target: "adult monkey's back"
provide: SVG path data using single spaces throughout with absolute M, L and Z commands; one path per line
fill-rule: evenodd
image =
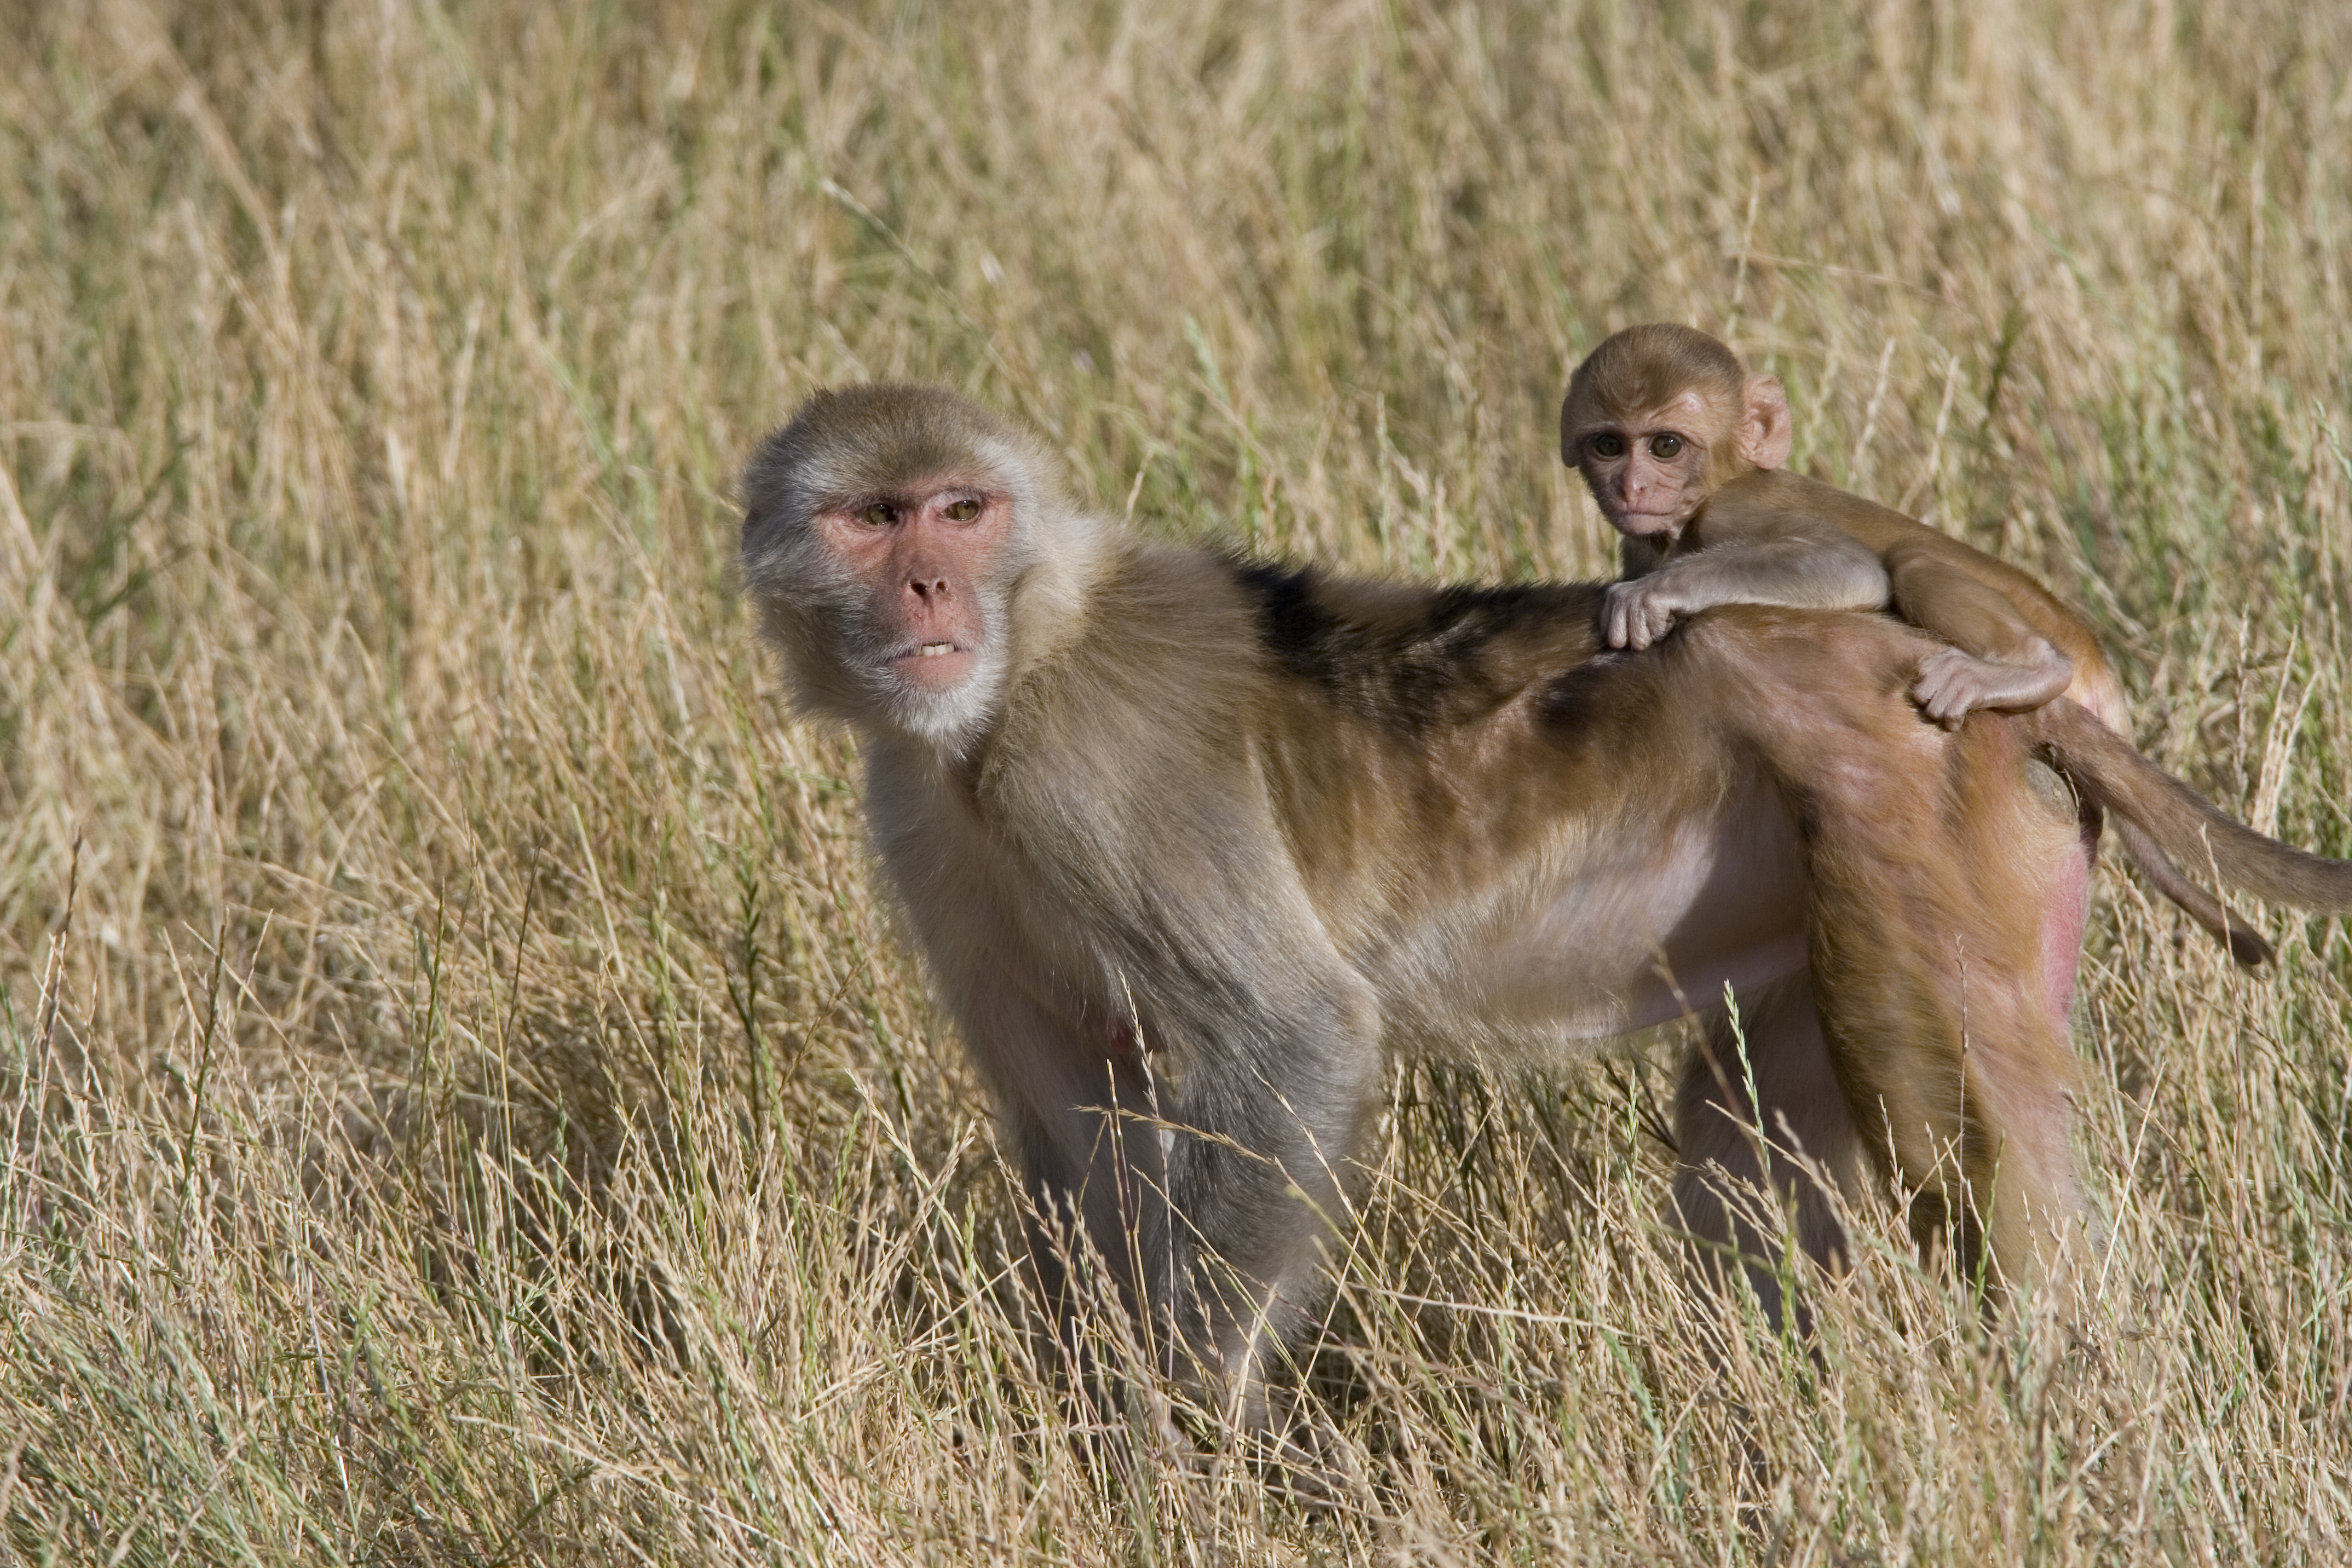
M 1713 1021 L 1685 1068 L 1676 1110 L 1678 1213 L 1696 1235 L 1764 1258 L 1725 1199 L 1725 1182 L 1773 1176 L 1790 1193 L 1806 1251 L 1829 1262 L 1841 1242 L 1828 1200 L 1782 1156 L 1764 1172 L 1757 1125 L 1850 1188 L 1889 1175 L 2012 1287 L 2046 1273 L 2082 1207 L 2068 1143 L 2068 1018 L 2089 870 L 2073 805 L 2032 786 L 2031 752 L 2044 749 L 2092 795 L 2225 879 L 2336 909 L 2352 904 L 2352 866 L 2302 855 L 2222 820 L 2063 701 L 2027 717 L 1977 714 L 1955 733 L 1922 720 L 1907 696 L 1921 636 L 1884 617 L 1736 606 L 1708 612 L 1644 655 L 1602 654 L 1594 633 L 1600 585 L 1426 588 L 1349 581 L 1132 541 L 1071 503 L 1059 463 L 1032 438 L 943 390 L 878 385 L 817 396 L 757 449 L 743 478 L 745 578 L 803 707 L 859 730 L 870 822 L 884 869 L 985 1080 L 1040 1217 L 1032 1245 L 1047 1292 L 1060 1299 L 1078 1225 L 1131 1306 L 1171 1328 L 1205 1379 L 1255 1407 L 1257 1353 L 1310 1304 L 1323 1216 L 1337 1216 L 1391 1049 L 1527 1060 L 1695 1012 Z M 1185 1132 L 1121 1135 L 1118 1116 L 1151 1110 Z M 1727 983 L 1739 999 L 1748 1060 L 1717 1014 Z M 1749 1273 L 1774 1310 L 1779 1288 L 1761 1263 Z

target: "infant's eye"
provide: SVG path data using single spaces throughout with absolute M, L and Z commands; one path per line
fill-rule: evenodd
M 951 503 L 945 509 L 945 515 L 950 519 L 960 522 L 970 521 L 978 517 L 982 510 L 982 504 L 976 500 L 965 497 Z
M 875 503 L 864 509 L 859 515 L 860 521 L 870 527 L 880 528 L 889 526 L 897 521 L 898 512 L 895 507 L 887 503 Z
M 1622 456 L 1625 451 L 1625 444 L 1622 437 L 1612 434 L 1603 434 L 1592 437 L 1589 444 L 1589 450 L 1592 456 L 1605 459 L 1612 459 Z
M 1672 458 L 1679 452 L 1683 445 L 1683 438 L 1672 434 L 1661 434 L 1654 438 L 1651 444 L 1654 456 L 1662 458 Z

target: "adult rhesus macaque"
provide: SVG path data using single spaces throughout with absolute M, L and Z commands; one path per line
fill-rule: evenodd
M 1812 1257 L 1830 1262 L 1841 1242 L 1826 1197 L 1787 1160 L 1793 1145 L 1851 1192 L 1889 1175 L 2011 1287 L 2046 1274 L 2083 1210 L 2069 1146 L 2069 1009 L 2090 868 L 2072 801 L 2031 776 L 2044 753 L 2087 795 L 2264 895 L 2312 908 L 2352 905 L 2352 866 L 2300 854 L 2227 820 L 2069 701 L 1948 730 L 1921 721 L 1906 693 L 1929 640 L 1887 617 L 1727 607 L 1644 655 L 1606 656 L 1597 638 L 1598 584 L 1426 588 L 1348 580 L 1131 540 L 1072 500 L 1060 463 L 1034 439 L 944 390 L 872 385 L 816 395 L 757 448 L 743 477 L 745 581 L 803 710 L 856 728 L 879 863 L 993 1100 L 1033 1203 L 1034 1263 L 1054 1300 L 1087 1242 L 1141 1320 L 1186 1350 L 1188 1373 L 1255 1414 L 1261 1352 L 1310 1306 L 1325 1226 L 1339 1218 L 1391 1050 L 1527 1060 L 1695 1013 L 1716 1021 L 1687 1066 L 1677 1106 L 1679 1220 L 1702 1238 L 1746 1250 L 1769 1308 L 1780 1306 L 1764 1244 L 1736 1218 L 1726 1183 L 1777 1181 Z M 1748 1056 L 1719 1016 L 1727 984 L 1738 996 Z
M 1607 337 L 1573 372 L 1559 417 L 1562 460 L 1580 472 L 1603 514 L 1622 537 L 1623 580 L 1606 591 L 1602 636 L 1609 646 L 1642 649 L 1664 634 L 1675 618 L 1734 602 L 1823 609 L 1892 609 L 1950 644 L 1923 656 L 1910 692 L 1927 714 L 1950 726 L 1976 709 L 2030 710 L 2064 693 L 2121 734 L 2129 733 L 2121 686 L 2101 645 L 2082 618 L 2027 574 L 1899 512 L 1785 469 L 1793 441 L 1789 404 L 1778 378 L 1750 374 L 1720 340 L 1679 323 L 1645 323 Z M 2126 855 L 2157 888 L 2252 967 L 2271 956 L 2269 944 L 2184 875 L 2133 823 L 2117 825 Z

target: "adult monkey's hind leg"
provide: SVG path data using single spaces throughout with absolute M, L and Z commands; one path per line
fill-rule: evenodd
M 1916 764 L 1821 797 L 1823 846 L 1811 863 L 1814 973 L 1828 1037 L 1864 1143 L 1911 1202 L 1914 1231 L 1925 1244 L 1948 1229 L 1963 1266 L 1999 1295 L 2047 1279 L 2084 1212 L 2069 1130 L 2077 1072 L 2068 1038 L 2068 1013 L 2086 901 L 2089 858 L 2073 814 L 2032 787 L 2024 753 L 2005 721 L 1976 717 L 1939 757 L 1941 778 L 1914 776 L 1910 815 L 1888 816 L 1902 797 L 1875 798 Z
M 2036 788 L 2016 721 L 1985 712 L 1948 734 L 1920 721 L 1904 699 L 1898 672 L 1911 636 L 1885 622 L 1757 615 L 1750 710 L 1767 715 L 1748 735 L 1783 792 L 1807 848 L 1811 988 L 1824 1043 L 1865 1158 L 1907 1203 L 1922 1241 L 1950 1233 L 1963 1265 L 1997 1296 L 2049 1277 L 2084 1208 L 2069 1134 L 2075 1075 L 2067 1021 L 2085 902 L 2089 857 L 2071 805 Z M 1850 670 L 1879 665 L 1890 674 L 1885 699 L 1858 691 Z
M 1866 1162 L 1841 1081 L 1833 1068 L 1809 979 L 1801 973 L 1734 998 L 1738 1015 L 1716 1014 L 1685 1059 L 1674 1121 L 1679 1163 L 1673 1189 L 1675 1217 L 1700 1250 L 1700 1267 L 1719 1281 L 1738 1258 L 1769 1322 L 1782 1323 L 1788 1309 L 1775 1241 L 1759 1224 L 1760 1203 L 1778 1201 L 1788 1216 L 1799 1250 L 1814 1263 L 1833 1270 L 1843 1265 L 1846 1238 L 1832 1195 L 1856 1196 Z M 1795 1312 L 1800 1332 L 1809 1321 L 1801 1303 Z

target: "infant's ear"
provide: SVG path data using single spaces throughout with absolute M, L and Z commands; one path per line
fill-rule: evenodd
M 1739 450 L 1750 464 L 1760 469 L 1776 469 L 1786 466 L 1792 449 L 1793 438 L 1791 415 L 1782 384 L 1774 376 L 1752 376 L 1746 384 L 1738 437 Z

